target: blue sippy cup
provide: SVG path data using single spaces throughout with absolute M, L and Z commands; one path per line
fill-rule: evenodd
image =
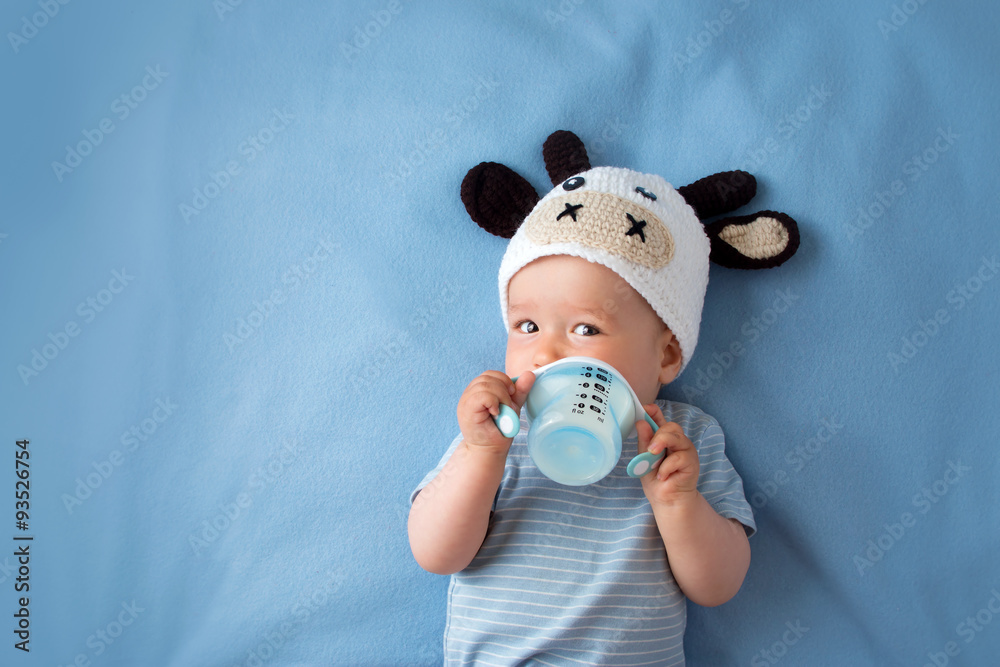
M 655 431 L 658 427 L 645 412 L 639 399 L 620 373 L 608 364 L 589 357 L 568 357 L 535 370 L 535 382 L 527 397 L 525 405 L 530 424 L 527 439 L 528 452 L 535 464 L 544 475 L 561 484 L 576 486 L 591 484 L 603 478 L 616 466 L 621 455 L 622 440 L 633 433 L 637 415 L 641 414 Z M 520 427 L 519 417 L 505 404 L 495 422 L 503 434 L 508 437 L 516 435 Z M 646 453 L 633 458 L 627 469 L 628 474 L 637 477 L 646 473 L 663 454 L 656 456 Z

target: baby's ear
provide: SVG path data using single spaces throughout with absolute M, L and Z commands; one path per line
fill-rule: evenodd
M 665 329 L 661 337 L 662 352 L 659 379 L 660 385 L 666 385 L 672 382 L 679 373 L 683 365 L 683 356 L 679 341 L 676 337 L 669 329 Z
M 528 181 L 505 165 L 492 162 L 483 162 L 469 170 L 461 184 L 461 198 L 472 220 L 485 230 L 503 238 L 511 238 L 539 200 L 539 196 Z
M 762 211 L 746 216 L 724 218 L 704 226 L 711 243 L 710 259 L 717 264 L 731 268 L 750 269 L 763 269 L 778 266 L 795 254 L 800 241 L 797 223 L 787 214 L 771 211 Z

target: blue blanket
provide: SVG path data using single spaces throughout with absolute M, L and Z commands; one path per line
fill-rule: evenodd
M 428 665 L 440 662 L 447 579 L 421 571 L 408 552 L 408 494 L 458 433 L 454 405 L 468 381 L 486 368 L 503 368 L 504 340 L 495 277 L 505 243 L 472 224 L 458 196 L 462 176 L 481 160 L 501 161 L 547 191 L 541 144 L 554 129 L 571 129 L 589 146 L 592 162 L 661 174 L 677 187 L 718 171 L 743 168 L 758 177 L 758 196 L 745 210 L 787 211 L 801 226 L 800 252 L 779 269 L 752 273 L 712 267 L 698 352 L 663 396 L 695 404 L 719 420 L 757 518 L 750 571 L 738 596 L 719 608 L 691 607 L 685 650 L 690 665 L 987 665 L 1000 656 L 999 354 L 998 110 L 999 11 L 994 2 L 903 0 L 840 3 L 527 1 L 478 3 L 372 0 L 364 3 L 201 1 L 149 3 L 16 0 L 0 9 L 4 125 L 0 240 L 3 328 L 0 427 L 6 470 L 0 494 L 2 665 Z

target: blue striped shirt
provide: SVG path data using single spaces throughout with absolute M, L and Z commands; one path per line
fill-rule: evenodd
M 512 665 L 525 663 L 545 665 L 684 665 L 683 638 L 686 622 L 686 600 L 673 577 L 653 515 L 638 480 L 627 475 L 626 466 L 637 448 L 634 436 L 623 444 L 623 456 L 609 475 L 593 485 L 574 487 L 561 485 L 540 474 L 528 455 L 525 441 L 527 428 L 522 412 L 522 429 L 511 445 L 484 543 L 468 567 L 452 576 L 448 592 L 448 615 L 444 639 L 446 665 Z M 742 481 L 724 453 L 724 436 L 716 420 L 691 405 L 657 400 L 667 421 L 677 422 L 696 446 L 700 462 L 699 491 L 721 516 L 740 520 L 750 536 L 756 530 L 752 512 L 744 496 Z M 411 495 L 411 500 L 437 475 L 462 439 L 457 437 L 435 469 L 426 476 Z

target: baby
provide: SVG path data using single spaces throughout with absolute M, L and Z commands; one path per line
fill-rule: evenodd
M 418 565 L 431 572 L 451 575 L 445 636 L 445 663 L 507 665 L 531 661 L 541 664 L 684 665 L 685 598 L 709 607 L 732 599 L 742 584 L 751 559 L 748 538 L 756 528 L 739 477 L 725 455 L 723 435 L 716 421 L 693 406 L 656 399 L 660 386 L 671 382 L 689 361 L 696 342 L 708 273 L 711 239 L 682 195 L 659 177 L 622 169 L 590 168 L 574 134 L 556 132 L 546 143 L 546 163 L 554 183 L 571 176 L 545 197 L 517 204 L 529 213 L 517 227 L 500 268 L 500 298 L 507 334 L 505 373 L 487 370 L 468 385 L 457 404 L 460 435 L 413 493 L 408 529 L 411 548 Z M 636 435 L 623 443 L 623 457 L 605 479 L 588 486 L 563 486 L 542 475 L 527 456 L 525 425 L 514 439 L 503 437 L 494 422 L 502 403 L 520 410 L 534 382 L 534 369 L 569 356 L 595 357 L 620 371 L 659 428 L 656 432 L 643 420 L 636 421 Z M 462 198 L 479 224 L 498 208 L 483 183 L 506 179 L 500 194 L 516 191 L 504 166 L 485 162 L 467 176 Z M 636 481 L 624 468 L 634 454 L 646 451 L 668 453 L 653 471 Z M 737 247 L 762 243 L 760 234 L 730 235 Z M 551 145 L 557 135 L 569 146 L 553 157 Z M 496 218 L 505 225 L 513 214 L 503 210 Z

